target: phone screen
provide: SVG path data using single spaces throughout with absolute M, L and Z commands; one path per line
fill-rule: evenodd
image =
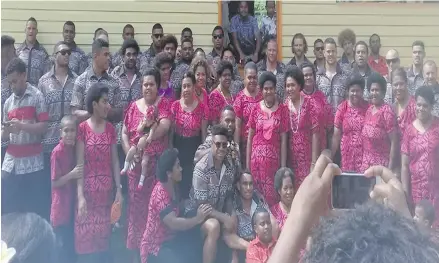
M 332 187 L 332 205 L 334 209 L 354 209 L 355 205 L 359 205 L 365 203 L 369 198 L 369 194 L 375 184 L 375 178 L 366 178 L 363 174 L 347 173 L 341 173 L 343 174 L 334 177 Z

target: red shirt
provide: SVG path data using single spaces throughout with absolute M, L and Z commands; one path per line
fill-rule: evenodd
M 373 56 L 369 56 L 368 61 L 369 66 L 375 71 L 379 73 L 380 75 L 384 76 L 388 75 L 388 70 L 386 61 L 385 57 L 381 56 L 379 56 L 378 62 L 376 62 Z
M 50 220 L 53 227 L 55 227 L 67 224 L 72 220 L 73 194 L 74 186 L 73 182 L 70 182 L 58 188 L 52 188 L 52 199 Z M 54 181 L 69 173 L 75 166 L 75 148 L 72 146 L 67 146 L 61 140 L 58 145 L 53 149 L 51 156 L 51 180 Z
M 273 239 L 271 243 L 268 246 L 264 244 L 260 241 L 258 237 L 255 238 L 255 239 L 251 241 L 246 253 L 246 263 L 266 263 L 271 255 L 272 252 L 275 246 L 277 241 Z

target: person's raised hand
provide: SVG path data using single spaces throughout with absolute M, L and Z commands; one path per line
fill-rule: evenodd
M 370 197 L 375 200 L 382 203 L 397 212 L 405 216 L 410 218 L 412 217 L 408 207 L 406 196 L 401 182 L 400 182 L 395 174 L 389 169 L 383 166 L 373 166 L 365 171 L 365 176 L 369 178 L 374 177 L 378 177 L 382 179 L 383 183 L 375 185 L 373 189 L 370 193 Z

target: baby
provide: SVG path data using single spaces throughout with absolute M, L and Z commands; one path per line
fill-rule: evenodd
M 140 138 L 137 146 L 133 145 L 129 150 L 126 156 L 125 162 L 121 174 L 125 174 L 129 169 L 130 165 L 134 158 L 134 156 L 138 150 L 144 150 L 141 163 L 141 177 L 139 181 L 138 187 L 139 191 L 143 186 L 144 181 L 150 156 L 154 154 L 153 148 L 151 151 L 147 151 L 146 147 L 151 143 L 153 135 L 158 125 L 158 115 L 156 106 L 148 106 L 144 119 L 140 123 L 137 129 L 138 134 L 143 134 Z

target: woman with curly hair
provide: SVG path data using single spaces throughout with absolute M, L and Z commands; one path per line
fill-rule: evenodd
M 349 69 L 351 68 L 351 64 L 353 63 L 355 58 L 354 53 L 354 46 L 356 42 L 356 36 L 354 32 L 350 29 L 345 29 L 339 33 L 338 40 L 338 46 L 342 47 L 344 51 L 342 56 L 338 63 L 344 70 Z
M 160 52 L 162 53 L 157 54 L 154 60 L 154 66 L 160 73 L 161 82 L 160 80 L 160 87 L 158 87 L 158 96 L 164 97 L 167 98 L 171 100 L 175 100 L 176 98 L 174 91 L 174 87 L 171 81 L 170 81 L 173 64 L 173 60 L 171 55 L 169 53 L 165 52 Z
M 208 94 L 212 86 L 213 81 L 211 77 L 210 67 L 207 62 L 204 58 L 197 57 L 193 59 L 190 67 L 190 71 L 194 73 L 196 80 L 195 89 L 195 93 L 196 97 L 200 100 L 200 102 L 204 104 L 208 107 Z

